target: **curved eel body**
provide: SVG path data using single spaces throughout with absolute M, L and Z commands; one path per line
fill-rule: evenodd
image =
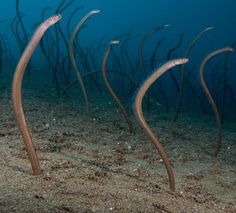
M 32 140 L 27 124 L 24 113 L 22 102 L 22 83 L 25 71 L 25 70 L 34 51 L 41 39 L 44 34 L 48 28 L 56 23 L 61 19 L 61 15 L 56 15 L 51 17 L 46 20 L 38 27 L 29 43 L 28 44 L 19 61 L 15 71 L 13 80 L 12 89 L 12 94 L 13 108 L 15 112 L 16 119 L 24 142 L 25 146 L 32 168 L 34 174 L 37 175 L 41 173 L 41 171 L 38 158 L 32 142 Z

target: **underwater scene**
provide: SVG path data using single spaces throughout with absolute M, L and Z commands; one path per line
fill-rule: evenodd
M 0 15 L 0 212 L 55 212 L 59 213 L 128 212 L 200 213 L 221 212 L 236 213 L 236 19 L 236 0 L 204 0 L 193 1 L 185 0 L 112 0 L 83 0 L 33 0 L 1 0 Z

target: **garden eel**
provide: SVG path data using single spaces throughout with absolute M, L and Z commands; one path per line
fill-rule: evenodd
M 176 108 L 175 113 L 173 120 L 175 122 L 176 122 L 178 118 L 178 114 L 179 114 L 182 102 L 183 94 L 184 90 L 185 78 L 185 64 L 183 64 L 180 68 L 180 88 L 177 100 Z M 215 28 L 213 27 L 207 27 L 201 31 L 192 41 L 188 46 L 183 57 L 188 58 L 190 53 L 192 49 L 200 38 L 207 32 Z
M 86 110 L 87 114 L 89 111 L 89 102 L 87 93 L 85 88 L 84 83 L 79 70 L 78 66 L 77 66 L 74 54 L 74 41 L 76 37 L 76 36 L 80 30 L 83 25 L 89 18 L 90 17 L 95 14 L 100 13 L 100 10 L 92 10 L 83 17 L 76 26 L 70 38 L 68 46 L 68 50 L 72 66 L 75 71 L 81 88 L 84 98 Z
M 214 101 L 212 95 L 211 95 L 205 82 L 204 75 L 204 70 L 205 66 L 208 62 L 210 59 L 219 54 L 226 52 L 232 52 L 233 50 L 233 49 L 229 47 L 224 47 L 226 48 L 219 49 L 209 54 L 203 61 L 200 66 L 200 81 L 202 88 L 204 91 L 208 99 L 214 113 L 217 125 L 217 136 L 216 143 L 217 141 L 216 148 L 214 155 L 217 156 L 219 152 L 221 147 L 222 135 L 222 127 L 220 115 L 215 102 Z
M 168 175 L 169 179 L 170 189 L 175 192 L 175 180 L 173 171 L 170 163 L 166 153 L 165 152 L 162 146 L 155 135 L 150 128 L 146 122 L 142 111 L 142 101 L 147 91 L 156 80 L 167 71 L 171 68 L 177 65 L 184 64 L 188 62 L 188 59 L 184 58 L 180 58 L 180 59 L 171 60 L 163 65 L 158 69 L 153 72 L 144 82 L 138 90 L 135 100 L 134 107 L 136 117 L 139 123 L 140 124 L 151 141 L 156 148 L 160 155 L 166 168 Z
M 139 64 L 144 72 L 146 75 L 147 73 L 147 71 L 144 64 L 144 58 L 143 53 L 145 44 L 148 39 L 154 34 L 165 28 L 170 27 L 171 26 L 167 24 L 160 27 L 157 27 L 150 32 L 147 33 L 142 40 L 139 48 Z
M 110 50 L 112 45 L 121 43 L 117 40 L 114 40 L 110 42 L 107 48 L 103 59 L 102 66 L 102 76 L 105 84 L 108 90 L 112 96 L 115 100 L 124 116 L 129 128 L 129 132 L 132 133 L 133 131 L 133 127 L 132 122 L 129 115 L 125 109 L 123 105 L 118 97 L 113 90 L 108 80 L 106 75 L 106 71 L 107 61 L 109 56 Z
M 14 74 L 12 88 L 12 94 L 13 108 L 15 112 L 16 119 L 25 145 L 26 151 L 27 151 L 32 168 L 34 175 L 37 175 L 41 173 L 41 171 L 38 158 L 32 142 L 32 139 L 28 129 L 27 124 L 24 113 L 22 102 L 22 83 L 26 67 L 27 66 L 32 55 L 34 51 L 41 39 L 44 34 L 48 28 L 56 23 L 61 19 L 61 15 L 59 14 L 54 16 L 53 16 L 44 21 L 37 29 L 34 34 L 32 38 L 28 44 L 19 61 Z

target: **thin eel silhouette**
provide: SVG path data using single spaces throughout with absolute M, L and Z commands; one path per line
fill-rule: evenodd
M 113 90 L 112 87 L 109 82 L 106 75 L 106 71 L 107 61 L 109 56 L 110 50 L 112 45 L 120 43 L 119 42 L 118 40 L 114 40 L 110 42 L 107 48 L 103 59 L 102 66 L 102 74 L 104 82 L 109 92 L 112 96 L 118 105 L 120 109 L 124 116 L 129 128 L 129 132 L 132 133 L 133 131 L 133 127 L 132 122 L 129 115 L 125 109 L 123 105 L 118 97 Z
M 214 101 L 211 95 L 205 82 L 204 75 L 204 70 L 205 66 L 208 62 L 210 59 L 219 54 L 226 52 L 232 52 L 233 50 L 233 49 L 229 47 L 224 47 L 226 48 L 219 49 L 209 54 L 203 61 L 200 66 L 200 82 L 203 89 L 208 99 L 214 113 L 217 125 L 217 130 L 216 149 L 214 155 L 217 156 L 219 152 L 221 147 L 222 135 L 222 127 L 220 115 L 215 102 Z
M 150 128 L 146 122 L 142 111 L 142 101 L 147 91 L 156 80 L 163 74 L 171 68 L 177 65 L 184 64 L 188 62 L 188 59 L 184 58 L 180 58 L 180 59 L 171 60 L 163 65 L 158 69 L 151 74 L 144 82 L 139 89 L 135 99 L 134 108 L 136 117 L 139 123 L 142 127 L 144 130 L 146 134 L 154 145 L 159 153 L 162 159 L 167 171 L 169 179 L 170 189 L 175 192 L 175 180 L 173 171 L 166 153 L 165 152 L 162 146 L 155 135 Z
M 71 62 L 73 68 L 76 73 L 78 79 L 83 95 L 85 101 L 86 113 L 90 112 L 89 111 L 89 102 L 87 92 L 85 88 L 85 86 L 82 78 L 78 67 L 76 61 L 74 53 L 74 42 L 77 35 L 81 29 L 81 28 L 86 21 L 93 15 L 101 12 L 99 11 L 101 10 L 93 10 L 88 13 L 79 21 L 74 30 L 71 36 L 69 41 L 68 48 L 69 55 Z
M 186 74 L 185 64 L 183 64 L 180 68 L 180 88 L 177 100 L 176 108 L 174 117 L 173 121 L 176 122 L 177 122 L 182 102 L 184 90 L 185 82 L 185 72 Z M 189 58 L 189 55 L 191 51 L 196 44 L 203 35 L 207 32 L 215 28 L 213 27 L 208 27 L 204 29 L 192 40 L 192 41 L 187 48 L 184 55 L 185 58 Z
M 22 102 L 22 81 L 24 76 L 25 70 L 34 51 L 41 39 L 44 34 L 49 27 L 53 25 L 61 19 L 61 15 L 57 15 L 53 16 L 44 21 L 37 29 L 34 34 L 32 38 L 28 44 L 19 61 L 15 71 L 13 80 L 12 89 L 12 94 L 13 108 L 15 112 L 16 119 L 25 145 L 26 150 L 28 154 L 31 165 L 34 175 L 37 175 L 41 173 L 41 171 L 38 158 L 32 142 L 32 139 L 28 129 L 27 124 L 24 113 Z

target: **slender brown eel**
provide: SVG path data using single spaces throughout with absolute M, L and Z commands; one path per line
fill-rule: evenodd
M 75 71 L 81 88 L 85 102 L 86 109 L 86 113 L 90 112 L 89 111 L 89 101 L 86 89 L 82 78 L 78 67 L 76 61 L 74 53 L 74 42 L 77 35 L 81 29 L 81 28 L 86 21 L 93 15 L 101 12 L 99 11 L 101 10 L 93 10 L 88 13 L 79 21 L 74 30 L 70 38 L 68 46 L 68 51 L 72 66 L 73 66 L 74 71 Z
M 41 171 L 38 158 L 32 142 L 32 139 L 28 129 L 27 124 L 24 113 L 22 102 L 22 83 L 26 67 L 27 66 L 32 55 L 34 51 L 41 39 L 44 34 L 49 27 L 53 25 L 61 19 L 61 15 L 57 15 L 53 16 L 44 21 L 37 29 L 34 34 L 32 38 L 28 44 L 19 61 L 15 71 L 13 80 L 12 89 L 12 94 L 13 108 L 15 112 L 16 119 L 24 142 L 25 146 L 32 168 L 34 175 L 37 175 L 41 173 Z
M 177 122 L 182 102 L 184 90 L 185 82 L 185 72 L 186 74 L 185 64 L 183 64 L 180 68 L 180 88 L 177 100 L 176 108 L 174 117 L 173 121 L 176 122 Z M 204 29 L 192 40 L 192 41 L 188 46 L 184 55 L 185 58 L 189 58 L 189 55 L 192 49 L 203 35 L 207 32 L 215 28 L 213 27 L 208 27 Z
M 233 49 L 229 47 L 224 47 L 226 48 L 219 49 L 211 53 L 205 58 L 201 64 L 200 69 L 200 82 L 203 89 L 208 99 L 214 113 L 215 118 L 217 126 L 217 130 L 216 149 L 214 155 L 217 156 L 221 148 L 222 134 L 222 127 L 220 115 L 215 102 L 214 101 L 211 95 L 205 82 L 204 75 L 204 70 L 205 66 L 208 62 L 210 59 L 219 54 L 226 52 L 232 52 L 233 50 Z
M 164 25 L 160 27 L 158 27 L 154 29 L 150 32 L 147 33 L 142 40 L 139 48 L 139 62 L 143 71 L 147 74 L 147 71 L 144 64 L 144 56 L 143 56 L 144 54 L 143 53 L 145 44 L 150 37 L 161 30 L 165 28 L 169 27 L 171 26 L 167 24 L 165 25 Z
M 118 97 L 115 93 L 110 84 L 107 78 L 106 71 L 107 61 L 109 56 L 110 50 L 112 45 L 117 44 L 120 42 L 117 40 L 113 40 L 115 41 L 111 41 L 108 46 L 105 53 L 102 64 L 102 72 L 103 80 L 108 90 L 112 96 L 115 100 L 124 116 L 129 128 L 129 132 L 132 133 L 133 131 L 133 125 L 129 115 L 125 109 L 123 105 Z
M 188 62 L 188 59 L 184 58 L 180 58 L 180 59 L 171 60 L 163 65 L 158 69 L 151 74 L 144 82 L 139 89 L 137 94 L 135 100 L 134 108 L 136 117 L 139 123 L 142 127 L 144 130 L 146 134 L 154 145 L 159 153 L 162 159 L 167 171 L 169 179 L 170 189 L 175 192 L 175 180 L 173 171 L 167 155 L 159 141 L 146 122 L 142 111 L 142 101 L 147 91 L 156 80 L 163 74 L 171 68 L 177 65 L 184 64 Z

